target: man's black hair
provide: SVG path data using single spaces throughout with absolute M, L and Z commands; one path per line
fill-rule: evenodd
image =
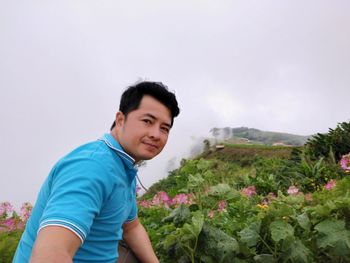
M 180 111 L 178 105 L 176 98 L 174 93 L 170 92 L 167 87 L 167 86 L 160 82 L 143 81 L 136 84 L 128 87 L 123 93 L 120 102 L 119 111 L 123 113 L 127 119 L 128 113 L 137 109 L 138 109 L 143 96 L 148 95 L 152 97 L 160 102 L 170 110 L 171 116 L 171 127 L 173 124 L 174 118 L 178 116 Z M 111 127 L 111 131 L 115 126 L 115 120 Z

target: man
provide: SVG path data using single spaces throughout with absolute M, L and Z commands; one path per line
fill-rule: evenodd
M 143 160 L 151 159 L 160 153 L 165 145 L 174 119 L 179 113 L 176 97 L 162 83 L 150 82 L 142 82 L 128 88 L 123 94 L 120 102 L 120 106 L 110 132 L 98 140 L 79 147 L 60 160 L 53 168 L 41 189 L 38 198 L 17 249 L 13 262 L 50 262 L 116 262 L 118 255 L 117 249 L 119 240 L 123 238 L 137 256 L 141 262 L 159 262 L 154 252 L 147 234 L 137 217 L 136 194 L 136 170 L 134 165 Z

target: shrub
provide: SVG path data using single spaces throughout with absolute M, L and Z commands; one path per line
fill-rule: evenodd
M 335 129 L 329 129 L 329 132 L 325 134 L 318 133 L 309 139 L 306 144 L 306 150 L 307 154 L 315 159 L 319 159 L 321 157 L 334 158 L 337 163 L 345 153 L 346 154 L 350 152 L 350 122 L 343 122 L 339 123 Z

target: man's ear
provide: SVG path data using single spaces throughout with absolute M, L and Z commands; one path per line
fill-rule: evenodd
M 125 119 L 125 115 L 121 112 L 119 110 L 116 114 L 116 119 L 115 121 L 116 127 L 122 127 L 124 124 Z

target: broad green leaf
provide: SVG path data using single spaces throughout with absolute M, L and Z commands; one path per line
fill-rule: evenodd
M 202 229 L 204 222 L 204 215 L 200 212 L 202 211 L 197 211 L 193 213 L 192 222 L 193 229 L 196 236 L 197 238 L 200 233 Z
M 325 220 L 314 227 L 320 233 L 320 237 L 317 240 L 318 247 L 321 248 L 331 247 L 333 252 L 337 255 L 341 256 L 346 255 L 350 255 L 350 231 L 345 229 L 345 222 L 341 220 Z
M 211 187 L 210 190 L 210 194 L 215 195 L 223 195 L 227 193 L 231 190 L 231 187 L 227 184 L 218 184 L 216 185 Z
M 239 199 L 241 198 L 241 193 L 238 191 L 234 189 L 231 189 L 230 191 L 225 194 L 225 198 L 226 200 Z
M 286 261 L 290 260 L 290 262 L 306 263 L 310 262 L 311 252 L 300 240 L 295 240 L 290 246 L 290 247 L 288 251 L 284 257 L 285 262 Z
M 230 262 L 235 262 L 235 255 L 239 253 L 239 245 L 236 239 L 217 228 L 204 223 L 203 229 L 199 237 L 199 244 L 198 251 L 200 251 L 201 255 L 203 254 L 215 260 L 216 263 L 223 262 L 223 263 Z
M 229 262 L 232 260 L 233 260 L 231 252 L 233 250 L 239 250 L 237 241 L 233 241 L 233 239 L 231 242 L 219 241 L 217 245 L 220 247 L 220 261 L 218 262 L 224 262 L 222 263 Z M 236 262 L 235 260 L 234 262 Z
M 169 249 L 170 245 L 171 246 L 178 241 L 178 236 L 175 234 L 171 234 L 166 236 L 164 241 L 163 244 L 165 249 Z
M 273 221 L 270 226 L 271 236 L 274 241 L 277 242 L 281 240 L 283 240 L 290 236 L 293 236 L 294 234 L 294 228 L 289 224 L 283 221 Z
M 261 223 L 260 221 L 252 223 L 250 226 L 249 226 L 245 228 L 241 231 L 238 233 L 241 238 L 241 241 L 247 244 L 247 246 L 251 247 L 256 245 L 259 239 L 259 235 Z
M 306 213 L 304 213 L 302 214 L 297 216 L 297 221 L 298 223 L 303 229 L 308 231 L 309 230 L 311 225 L 310 220 Z
M 191 215 L 191 213 L 188 207 L 187 207 L 183 204 L 181 204 L 181 205 L 172 211 L 171 214 L 163 219 L 162 222 L 173 222 L 176 227 L 178 227 L 185 223 L 187 221 L 188 221 Z
M 340 231 L 345 230 L 345 222 L 341 220 L 333 220 L 327 219 L 329 220 L 325 220 L 316 225 L 315 228 L 318 232 L 325 234 L 329 234 Z
M 181 233 L 180 238 L 182 242 L 188 241 L 190 240 L 194 240 L 196 238 L 196 234 L 193 225 L 191 225 L 186 223 L 181 229 Z
M 289 251 L 296 239 L 295 236 L 291 235 L 288 236 L 283 240 L 282 245 L 281 247 L 282 251 Z
M 204 217 L 202 213 L 199 211 L 195 211 L 192 218 L 191 224 L 185 223 L 181 229 L 180 230 L 180 236 L 181 242 L 185 242 L 197 239 L 202 229 L 204 221 Z
M 188 185 L 187 183 L 188 188 L 193 189 L 199 187 L 204 181 L 204 180 L 201 175 L 197 173 L 198 174 L 192 175 L 191 173 L 188 177 Z
M 296 215 L 295 214 L 295 210 L 292 206 L 285 203 L 280 203 L 282 204 L 276 204 L 271 207 L 275 208 L 273 209 L 273 213 L 275 217 L 292 216 Z

